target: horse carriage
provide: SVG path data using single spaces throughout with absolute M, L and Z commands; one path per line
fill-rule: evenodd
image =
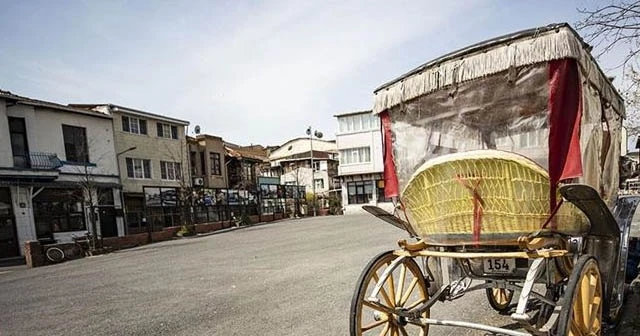
M 568 24 L 556 24 L 503 36 L 456 51 L 429 62 L 376 89 L 373 113 L 380 117 L 383 137 L 385 194 L 397 201 L 394 215 L 374 206 L 363 207 L 371 214 L 407 232 L 410 238 L 398 241 L 399 249 L 382 252 L 371 260 L 361 274 L 351 303 L 350 335 L 428 335 L 430 326 L 463 327 L 498 335 L 599 335 L 619 317 L 623 300 L 630 224 L 640 197 L 618 195 L 622 121 L 625 116 L 623 100 L 590 54 L 590 48 Z M 453 301 L 476 289 L 485 292 L 490 305 L 520 326 L 515 330 L 466 321 L 432 318 L 430 313 L 440 302 Z

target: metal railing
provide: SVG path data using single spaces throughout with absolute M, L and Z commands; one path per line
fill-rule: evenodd
M 55 153 L 37 152 L 29 152 L 29 165 L 31 169 L 48 169 L 53 170 L 62 167 L 62 163 Z

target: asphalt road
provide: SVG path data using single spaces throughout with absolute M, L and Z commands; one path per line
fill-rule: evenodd
M 348 335 L 348 317 L 350 301 L 359 274 L 371 257 L 384 250 L 396 248 L 395 240 L 405 237 L 404 233 L 369 216 L 363 215 L 295 220 L 251 227 L 204 237 L 176 240 L 35 269 L 21 267 L 0 269 L 0 336 L 17 335 L 317 335 Z M 475 292 L 453 302 L 436 305 L 432 311 L 433 317 L 473 321 L 502 326 L 509 324 L 509 319 L 492 311 L 482 292 Z M 484 335 L 479 332 L 458 329 L 432 327 L 428 335 Z

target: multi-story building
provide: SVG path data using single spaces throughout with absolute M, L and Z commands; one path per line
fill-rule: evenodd
M 166 226 L 180 225 L 180 212 L 178 208 L 181 193 L 192 184 L 189 169 L 188 149 L 186 143 L 186 128 L 190 122 L 131 108 L 110 104 L 73 104 L 74 107 L 82 108 L 112 116 L 117 164 L 119 168 L 125 208 L 128 234 L 149 230 L 156 230 Z
M 297 138 L 287 142 L 275 150 L 271 152 L 269 158 L 271 170 L 267 175 L 274 176 L 280 176 L 282 185 L 293 185 L 304 186 L 307 192 L 314 190 L 318 196 L 328 196 L 331 191 L 335 190 L 334 183 L 334 179 L 338 174 L 338 153 L 336 145 L 336 141 L 328 141 L 316 139 L 304 138 Z
M 192 182 L 194 189 L 219 189 L 228 188 L 227 166 L 225 163 L 225 158 L 226 152 L 224 142 L 221 137 L 203 134 L 192 137 L 187 137 L 187 141 L 189 148 L 189 154 L 191 170 Z
M 118 173 L 114 143 L 113 123 L 111 115 L 101 112 L 81 109 L 15 95 L 5 91 L 0 91 L 0 168 L 0 247 L 0 258 L 17 256 L 22 253 L 21 247 L 25 241 L 37 239 L 47 241 L 71 241 L 71 235 L 82 235 L 86 230 L 105 237 L 124 234 Z
M 222 138 L 211 135 L 199 135 L 188 138 L 191 170 L 193 179 L 193 189 L 197 197 L 196 204 L 208 206 L 224 206 L 224 209 L 215 209 L 214 218 L 225 219 L 232 213 L 236 215 L 242 212 L 252 215 L 258 214 L 258 197 L 257 179 L 262 167 L 267 162 L 267 150 L 263 147 L 258 145 L 246 146 L 241 146 L 226 142 Z
M 394 210 L 390 200 L 384 198 L 384 192 L 382 136 L 380 129 L 380 122 L 378 117 L 372 115 L 372 110 L 352 112 L 336 115 L 339 127 L 336 136 L 337 148 L 339 152 L 340 164 L 338 168 L 338 174 L 341 186 L 342 204 L 346 215 L 362 212 L 361 205 L 377 205 L 389 211 Z

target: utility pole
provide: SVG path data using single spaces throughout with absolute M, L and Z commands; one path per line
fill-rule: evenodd
M 313 127 L 309 126 L 305 133 L 309 136 L 310 143 L 311 169 L 312 174 L 311 175 L 312 179 L 311 179 L 313 199 L 313 216 L 316 217 L 316 200 L 315 179 L 315 174 L 313 150 L 313 138 L 314 136 L 321 140 L 323 133 L 316 130 L 316 131 L 312 133 L 312 128 Z

